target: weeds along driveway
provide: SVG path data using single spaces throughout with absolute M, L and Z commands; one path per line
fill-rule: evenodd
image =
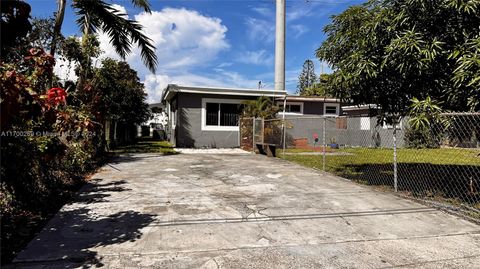
M 93 177 L 93 181 L 82 189 L 74 203 L 64 206 L 41 233 L 17 257 L 11 268 L 73 268 L 80 267 L 129 268 L 316 268 L 324 267 L 381 268 L 401 266 L 412 268 L 436 268 L 441 267 L 474 268 L 480 264 L 480 227 L 474 224 L 431 208 L 386 193 L 378 192 L 336 177 L 278 159 L 248 154 L 183 154 L 167 156 L 152 154 L 138 154 L 122 157 L 105 167 Z

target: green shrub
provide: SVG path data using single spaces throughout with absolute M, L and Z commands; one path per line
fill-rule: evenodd
M 405 132 L 405 138 L 406 144 L 408 148 L 439 148 L 441 144 L 441 134 L 437 134 L 433 132 L 428 128 L 421 128 L 417 129 L 410 127 L 408 127 Z

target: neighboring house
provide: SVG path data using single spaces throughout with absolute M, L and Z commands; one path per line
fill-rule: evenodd
M 324 115 L 327 116 L 337 116 L 342 115 L 342 109 L 341 104 L 339 99 L 321 97 L 311 96 L 298 96 L 288 95 L 286 98 L 285 117 L 303 117 Z M 281 107 L 283 107 L 284 99 L 282 98 L 276 98 L 277 104 Z M 283 116 L 283 109 L 279 114 L 280 117 Z
M 239 116 L 243 108 L 243 101 L 252 100 L 265 96 L 274 98 L 278 105 L 283 107 L 284 98 L 286 97 L 286 117 L 302 117 L 328 115 L 333 116 L 342 115 L 341 105 L 338 99 L 315 97 L 285 96 L 287 92 L 276 92 L 272 90 L 256 89 L 228 88 L 200 87 L 169 84 L 163 93 L 162 100 L 165 104 L 168 116 L 167 128 L 169 132 L 170 141 L 175 147 L 220 148 L 240 147 Z M 282 117 L 282 111 L 277 117 Z
M 151 112 L 151 118 L 147 121 L 138 126 L 137 127 L 138 136 L 143 137 L 153 137 L 156 130 L 162 139 L 166 139 L 168 118 L 167 113 L 165 110 L 165 106 L 161 103 L 155 103 L 153 104 L 149 104 L 149 108 Z
M 378 119 L 375 115 L 379 112 L 380 108 L 378 105 L 372 104 L 368 104 L 364 105 L 357 105 L 343 106 L 342 108 L 344 115 L 348 117 L 346 127 L 350 133 L 356 132 L 348 138 L 344 137 L 339 141 L 343 144 L 350 146 L 375 147 L 386 147 L 390 148 L 393 147 L 393 127 L 391 124 L 379 123 Z M 408 117 L 404 117 L 396 127 L 397 143 L 397 147 L 404 147 L 404 141 L 405 128 L 407 125 Z
M 357 117 L 355 116 L 364 117 L 368 117 L 375 113 L 378 108 L 378 106 L 374 104 L 368 104 L 366 105 L 358 105 L 342 106 L 342 110 L 346 116 Z

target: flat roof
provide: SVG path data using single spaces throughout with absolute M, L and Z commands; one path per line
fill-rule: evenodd
M 235 88 L 221 87 L 190 86 L 174 84 L 170 84 L 163 90 L 162 100 L 168 100 L 172 98 L 176 93 L 188 93 L 211 94 L 219 95 L 240 96 L 253 96 L 282 97 L 282 98 L 286 95 L 286 91 L 279 92 L 279 91 L 260 89 Z
M 326 97 L 314 96 L 303 96 L 291 95 L 287 95 L 286 98 L 287 101 L 299 101 L 318 102 L 334 102 L 339 103 L 342 101 L 339 99 Z M 282 98 L 277 98 L 277 102 L 279 100 L 283 100 L 284 97 L 280 97 Z

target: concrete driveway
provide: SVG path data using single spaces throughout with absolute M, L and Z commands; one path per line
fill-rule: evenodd
M 123 157 L 105 167 L 93 177 L 93 181 L 82 189 L 74 203 L 65 206 L 47 226 L 14 261 L 13 268 L 68 268 L 85 267 L 122 268 L 389 268 L 393 267 L 412 268 L 480 268 L 480 227 L 456 217 L 389 194 L 375 191 L 339 178 L 277 159 L 248 154 L 183 154 L 171 156 L 160 156 L 149 153 Z

